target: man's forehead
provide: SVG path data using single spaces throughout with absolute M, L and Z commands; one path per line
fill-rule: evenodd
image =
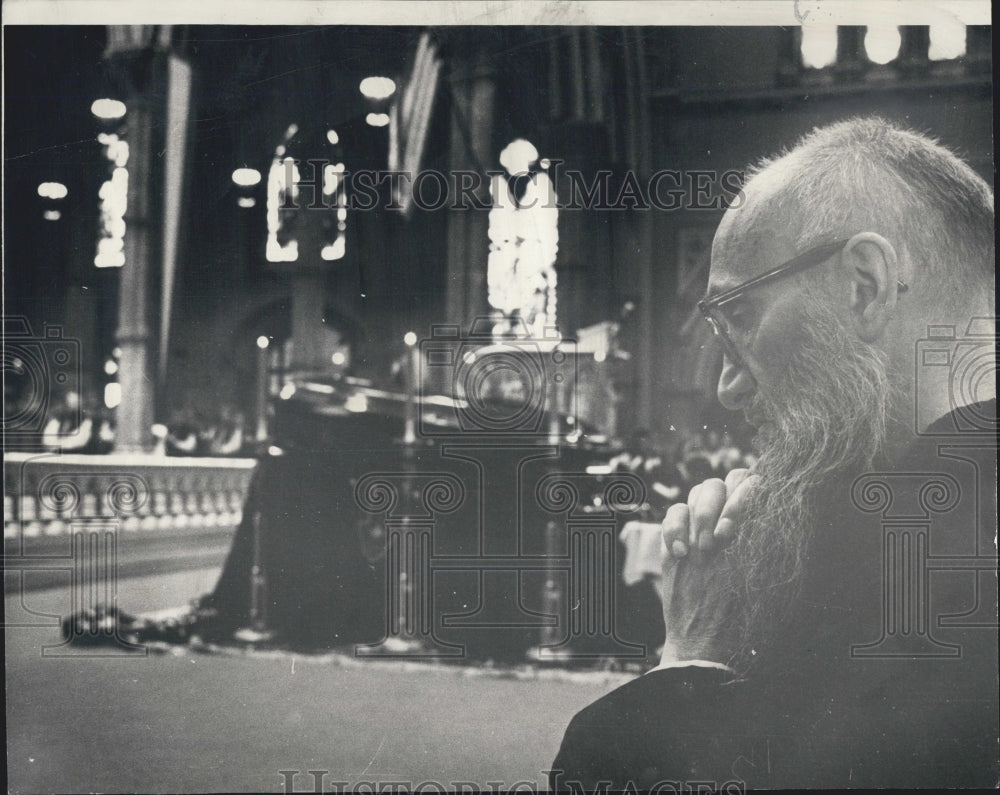
M 714 294 L 736 286 L 748 280 L 794 256 L 795 251 L 794 242 L 787 229 L 777 229 L 771 224 L 740 230 L 721 227 L 713 243 L 709 280 L 709 292 Z
M 795 253 L 792 228 L 797 222 L 780 209 L 783 203 L 780 199 L 786 183 L 786 169 L 773 166 L 756 175 L 743 189 L 742 201 L 726 211 L 713 242 L 709 289 L 714 293 L 737 285 L 790 257 Z

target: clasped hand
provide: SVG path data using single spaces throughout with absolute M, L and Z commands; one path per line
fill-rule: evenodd
M 691 489 L 687 503 L 679 503 L 669 507 L 662 525 L 662 536 L 666 553 L 663 564 L 662 595 L 666 637 L 662 662 L 700 660 L 727 664 L 736 650 L 739 639 L 739 600 L 741 595 L 736 578 L 738 561 L 722 553 L 736 536 L 747 496 L 760 480 L 746 469 L 733 469 L 724 480 L 716 478 L 707 480 Z

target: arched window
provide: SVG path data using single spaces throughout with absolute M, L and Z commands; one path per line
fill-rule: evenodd
M 490 185 L 493 205 L 489 215 L 488 302 L 498 315 L 494 332 L 495 336 L 546 336 L 546 330 L 556 328 L 556 277 L 555 262 L 558 249 L 558 211 L 554 185 L 547 172 L 549 162 L 545 159 L 539 160 L 538 150 L 524 138 L 512 141 L 501 153 L 500 160 L 506 174 L 496 176 Z
M 315 250 L 301 252 L 308 262 L 341 260 L 346 254 L 347 208 L 344 165 L 339 147 L 339 137 L 334 130 L 327 130 L 320 141 L 306 140 L 296 124 L 288 128 L 283 142 L 276 147 L 267 177 L 267 225 L 266 258 L 271 263 L 298 262 L 300 255 L 300 244 Z M 314 194 L 300 195 L 305 186 L 310 187 Z M 310 182 L 303 182 L 302 170 Z M 318 185 L 310 181 L 319 177 Z

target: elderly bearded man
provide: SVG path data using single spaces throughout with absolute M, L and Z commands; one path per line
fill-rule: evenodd
M 663 604 L 668 639 L 660 666 L 588 706 L 572 719 L 549 777 L 553 790 L 646 789 L 669 791 L 703 782 L 716 787 L 858 787 L 997 786 L 998 729 L 995 463 L 994 215 L 991 189 L 968 166 L 935 142 L 877 119 L 855 119 L 814 131 L 790 152 L 757 168 L 745 186 L 743 202 L 727 210 L 714 241 L 708 295 L 700 305 L 726 348 L 718 398 L 758 427 L 759 465 L 694 487 L 686 504 L 672 506 L 664 521 Z M 959 343 L 986 323 L 986 336 L 969 338 L 982 357 L 972 387 L 954 383 L 962 374 L 919 358 L 930 328 L 957 330 L 943 345 L 957 357 Z

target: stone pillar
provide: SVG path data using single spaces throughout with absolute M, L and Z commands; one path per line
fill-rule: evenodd
M 917 77 L 923 75 L 928 69 L 929 28 L 925 26 L 901 26 L 901 45 L 900 52 L 897 62 L 897 68 L 905 75 L 909 77 Z
M 151 101 L 143 97 L 134 97 L 130 99 L 127 138 L 129 145 L 129 162 L 128 204 L 124 245 L 125 261 L 120 273 L 120 295 L 116 338 L 121 351 L 119 377 L 123 398 L 117 410 L 116 448 L 121 451 L 140 451 L 150 448 L 152 443 L 150 432 L 154 414 L 154 373 L 152 365 L 150 307 L 150 282 L 153 275 L 153 252 L 155 228 L 150 210 L 152 138 L 155 114 Z
M 493 135 L 495 76 L 491 60 L 479 45 L 464 51 L 479 53 L 466 62 L 456 62 L 450 80 L 454 110 L 452 115 L 450 147 L 450 166 L 453 171 L 477 171 L 483 179 L 475 194 L 485 208 L 490 205 L 489 186 L 486 170 L 498 168 L 497 159 L 499 152 L 494 152 Z M 469 209 L 451 212 L 448 221 L 447 258 L 447 318 L 442 318 L 440 322 L 456 323 L 466 329 L 473 319 L 486 312 L 486 276 L 489 247 L 488 228 L 488 209 Z
M 323 338 L 327 331 L 323 324 L 323 315 L 325 299 L 325 268 L 321 267 L 311 268 L 305 267 L 293 273 L 292 280 L 292 368 L 296 370 L 313 371 L 328 367 L 330 363 L 324 360 Z
M 857 79 L 867 71 L 870 65 L 866 58 L 864 42 L 866 31 L 865 26 L 839 26 L 837 30 L 838 43 L 835 70 L 839 80 L 843 82 L 851 82 Z
M 105 54 L 127 107 L 124 136 L 129 145 L 127 203 L 125 218 L 124 263 L 120 270 L 118 319 L 116 341 L 121 350 L 119 376 L 122 398 L 117 410 L 116 450 L 130 452 L 149 450 L 153 445 L 151 430 L 154 419 L 156 372 L 155 368 L 157 319 L 152 309 L 159 282 L 158 262 L 160 246 L 159 202 L 162 174 L 157 155 L 161 148 L 158 138 L 162 131 L 163 103 L 166 87 L 166 51 L 153 48 L 153 28 L 128 28 L 124 37 L 121 30 L 109 31 L 109 46 Z

